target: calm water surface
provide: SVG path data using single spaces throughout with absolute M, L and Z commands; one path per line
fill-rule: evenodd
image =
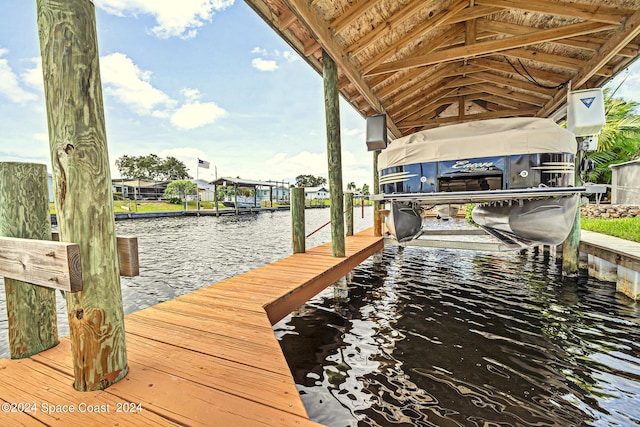
M 556 261 L 533 250 L 498 254 L 418 248 L 387 247 L 381 257 L 372 257 L 355 270 L 347 290 L 340 287 L 329 288 L 292 315 L 274 326 L 311 419 L 332 426 L 379 425 L 432 426 L 627 426 L 640 424 L 640 315 L 634 303 L 614 293 L 614 286 L 585 278 L 563 279 Z M 124 307 L 127 314 L 290 255 L 291 251 L 290 212 L 275 212 L 253 216 L 150 219 L 116 222 L 118 235 L 136 235 L 139 239 L 141 276 L 122 279 Z M 306 210 L 308 233 L 329 220 L 329 210 Z M 4 291 L 0 294 L 0 357 L 7 357 Z M 330 240 L 328 226 L 308 239 L 307 248 Z M 64 301 L 58 298 L 60 335 L 67 335 Z M 369 208 L 363 220 L 356 214 L 356 231 L 372 225 Z M 445 227 L 459 227 L 461 223 L 445 223 Z

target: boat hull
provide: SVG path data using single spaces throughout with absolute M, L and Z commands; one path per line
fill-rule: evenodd
M 388 231 L 397 241 L 401 242 L 413 239 L 421 233 L 422 227 L 422 218 L 416 210 L 408 204 L 392 202 L 389 210 L 382 211 L 386 218 L 385 223 Z
M 561 244 L 569 234 L 573 226 L 576 216 L 580 197 L 577 195 L 572 196 L 534 200 L 524 200 L 520 203 L 509 203 L 490 205 L 477 205 L 472 212 L 472 219 L 480 226 L 503 240 L 512 240 L 524 245 L 540 244 L 551 245 Z

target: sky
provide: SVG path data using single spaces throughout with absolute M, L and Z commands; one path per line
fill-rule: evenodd
M 184 162 L 193 177 L 212 180 L 216 177 L 239 177 L 252 180 L 274 180 L 294 183 L 296 176 L 303 174 L 327 177 L 326 134 L 322 78 L 241 0 L 95 0 L 96 18 L 108 148 L 112 179 L 121 177 L 114 163 L 122 155 L 139 156 L 155 154 L 161 157 L 173 156 Z M 17 161 L 43 163 L 51 170 L 36 14 L 36 1 L 0 0 L 0 161 Z M 341 98 L 340 107 L 343 185 L 353 182 L 360 188 L 364 184 L 373 187 L 372 154 L 366 150 L 364 118 Z M 623 72 L 610 85 L 615 88 L 621 79 L 625 79 L 616 95 L 640 101 L 640 60 Z M 211 169 L 196 168 L 198 158 L 211 162 Z

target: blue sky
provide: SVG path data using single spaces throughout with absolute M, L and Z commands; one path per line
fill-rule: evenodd
M 145 155 L 174 156 L 183 161 L 195 178 L 197 158 L 211 161 L 212 168 L 196 170 L 200 178 L 213 179 L 216 168 L 218 176 L 239 176 L 246 179 L 295 181 L 297 174 L 327 175 L 325 120 L 322 78 L 241 0 L 95 0 L 109 155 L 112 164 L 122 155 Z M 50 159 L 37 27 L 35 1 L 0 0 L 0 117 L 0 161 L 23 161 L 50 164 Z M 372 184 L 372 154 L 366 151 L 364 119 L 342 99 L 341 104 L 343 183 Z M 639 61 L 630 71 L 620 74 L 628 77 L 617 95 L 640 101 L 640 65 Z M 118 170 L 112 165 L 112 178 L 119 178 Z

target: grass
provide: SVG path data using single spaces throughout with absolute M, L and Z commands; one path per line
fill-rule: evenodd
M 582 217 L 580 221 L 581 228 L 585 230 L 592 231 L 636 242 L 640 242 L 640 217 L 630 218 L 602 219 L 586 218 Z

